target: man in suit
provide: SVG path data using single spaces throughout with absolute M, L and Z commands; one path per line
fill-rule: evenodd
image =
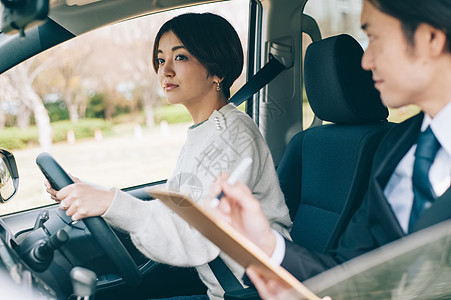
M 362 59 L 362 68 L 372 71 L 374 83 L 385 105 L 395 108 L 413 104 L 421 108 L 421 113 L 393 127 L 384 138 L 376 152 L 368 191 L 363 202 L 340 239 L 337 247 L 324 254 L 314 252 L 285 240 L 271 231 L 257 203 L 244 185 L 229 186 L 224 179 L 219 180 L 219 186 L 226 194 L 219 207 L 226 220 L 260 246 L 275 262 L 279 263 L 301 281 L 357 256 L 396 240 L 410 233 L 447 219 L 451 218 L 451 193 L 450 188 L 451 179 L 451 0 L 363 0 L 361 26 L 368 36 L 369 44 Z M 278 291 L 277 284 L 268 282 L 255 270 L 250 270 L 249 277 L 254 281 L 262 296 L 266 298 Z

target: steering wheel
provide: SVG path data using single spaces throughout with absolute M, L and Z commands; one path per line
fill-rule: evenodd
M 117 268 L 122 276 L 123 280 L 130 285 L 135 286 L 141 282 L 142 277 L 134 261 L 117 236 L 103 218 L 99 217 L 89 217 L 82 220 L 96 241 L 104 252 L 110 259 Z M 46 152 L 42 152 L 36 159 L 36 162 L 42 172 L 54 189 L 59 190 L 64 187 L 73 183 L 73 181 L 69 176 L 50 154 Z M 58 208 L 57 215 L 69 224 L 72 220 L 66 214 L 64 210 Z

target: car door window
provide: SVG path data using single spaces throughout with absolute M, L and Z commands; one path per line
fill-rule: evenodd
M 168 178 L 176 164 L 176 160 L 184 142 L 187 127 L 193 124 L 184 106 L 167 104 L 154 72 L 151 61 L 153 42 L 156 32 L 165 21 L 179 14 L 189 12 L 212 12 L 223 16 L 232 23 L 240 35 L 245 53 L 247 44 L 248 2 L 235 0 L 216 4 L 208 4 L 145 16 L 105 27 L 83 35 L 31 58 L 0 76 L 0 85 L 4 93 L 0 97 L 0 147 L 13 151 L 17 161 L 20 179 L 18 194 L 10 201 L 0 207 L 0 216 L 53 203 L 46 193 L 43 185 L 44 179 L 35 163 L 36 156 L 43 151 L 49 151 L 68 173 L 81 179 L 108 187 L 126 187 L 143 184 Z M 36 126 L 49 117 L 52 131 L 51 141 L 40 140 L 39 130 L 46 130 Z M 232 88 L 232 95 L 245 81 L 245 69 Z M 35 113 L 45 106 L 45 113 Z
M 319 26 L 321 33 L 323 39 L 332 36 L 342 34 L 348 34 L 354 37 L 361 45 L 364 50 L 368 43 L 368 39 L 360 27 L 360 19 L 362 4 L 362 0 L 309 0 L 304 9 L 304 13 L 314 18 Z M 389 121 L 396 122 L 400 122 L 418 113 L 420 108 L 410 105 L 396 109 L 389 108 Z M 313 113 L 308 105 L 307 99 L 305 95 L 304 100 L 304 128 L 310 124 L 313 119 Z M 304 44 L 304 51 L 311 42 L 311 38 L 304 34 L 303 46 Z

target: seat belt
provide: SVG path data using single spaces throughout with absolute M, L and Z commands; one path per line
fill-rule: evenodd
M 255 74 L 251 77 L 247 83 L 243 86 L 232 96 L 228 102 L 236 105 L 234 106 L 238 106 L 248 99 L 266 85 L 279 74 L 287 67 L 272 55 L 270 55 L 270 58 L 263 68 L 262 68 Z
M 238 106 L 248 99 L 266 85 L 287 67 L 272 55 L 270 55 L 269 61 L 255 74 L 251 77 L 247 83 L 243 86 L 232 96 L 228 102 Z M 209 263 L 210 268 L 223 289 L 226 292 L 242 289 L 245 289 L 240 282 L 220 257 L 218 257 Z
M 218 255 L 213 261 L 209 262 L 209 266 L 218 281 L 225 292 L 231 292 L 229 291 L 239 290 L 244 288 L 242 285 L 230 269 Z

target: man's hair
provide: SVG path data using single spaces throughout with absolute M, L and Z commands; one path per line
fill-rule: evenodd
M 408 43 L 414 46 L 414 35 L 419 25 L 425 23 L 430 25 L 435 28 L 444 32 L 447 38 L 447 50 L 450 51 L 451 47 L 451 0 L 366 0 L 368 1 L 381 11 L 399 20 L 400 20 L 404 34 Z
M 223 92 L 227 99 L 230 97 L 230 87 L 242 72 L 244 61 L 243 49 L 237 33 L 233 27 L 227 20 L 220 16 L 209 13 L 188 13 L 177 16 L 163 24 L 156 36 L 154 43 L 153 56 L 153 66 L 156 72 L 158 72 L 158 53 L 159 41 L 164 33 L 171 31 L 176 35 L 183 45 L 207 70 L 210 76 L 217 76 L 223 79 L 221 83 Z

